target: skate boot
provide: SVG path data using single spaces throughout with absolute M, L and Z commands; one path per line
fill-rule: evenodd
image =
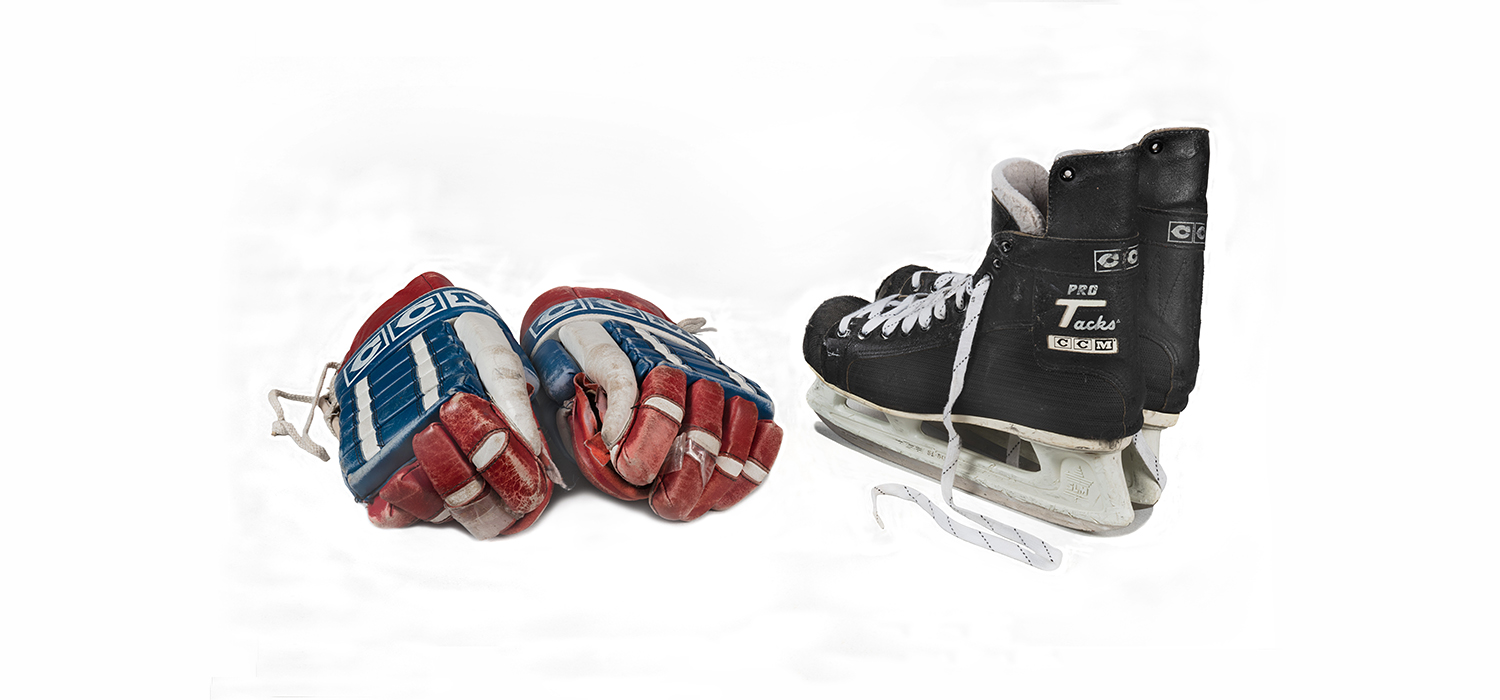
M 1207 207 L 1206 196 L 1209 161 L 1208 131 L 1196 128 L 1161 129 L 1148 134 L 1138 143 L 1138 206 L 1136 220 L 1142 243 L 1141 251 L 1144 280 L 1140 319 L 1140 361 L 1145 390 L 1143 429 L 1126 454 L 1126 472 L 1135 504 L 1154 505 L 1166 481 L 1155 456 L 1159 452 L 1161 429 L 1174 426 L 1195 385 L 1199 359 L 1199 333 L 1203 281 Z
M 1046 569 L 1057 566 L 1057 552 L 1040 540 L 955 506 L 953 486 L 1034 516 L 1079 530 L 1098 531 L 1124 527 L 1134 520 L 1120 455 L 1141 427 L 1143 391 L 1138 363 L 1139 237 L 1135 229 L 1136 153 L 1129 150 L 1059 156 L 1052 171 L 1020 158 L 1002 162 L 994 170 L 992 242 L 975 274 L 934 274 L 929 289 L 870 302 L 843 296 L 824 302 L 810 319 L 804 338 L 804 357 L 819 377 L 809 392 L 809 403 L 830 428 L 859 447 L 940 481 L 948 505 L 991 531 L 991 536 L 953 523 L 921 495 L 899 485 L 877 487 L 875 493 L 911 499 L 964 539 Z
M 1144 426 L 1122 457 L 1132 502 L 1140 508 L 1157 503 L 1167 478 L 1157 458 L 1161 429 L 1174 425 L 1196 381 L 1203 272 L 1203 252 L 1206 229 L 1206 196 L 1209 155 L 1208 131 L 1197 128 L 1177 128 L 1151 131 L 1136 145 L 1138 176 L 1136 225 L 1142 237 L 1141 260 L 1144 278 L 1140 322 L 1140 358 L 1145 391 Z M 912 263 L 891 273 L 877 289 L 876 298 L 932 291 L 940 278 L 947 282 L 960 278 Z

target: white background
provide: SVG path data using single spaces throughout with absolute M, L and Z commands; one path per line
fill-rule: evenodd
M 507 6 L 281 3 L 207 12 L 193 4 L 0 10 L 0 231 L 12 311 L 4 352 L 9 368 L 6 569 L 3 674 L 16 696 L 350 697 L 763 695 L 776 689 L 890 695 L 958 688 L 988 696 L 1449 695 L 1481 681 L 1495 646 L 1493 379 L 1494 158 L 1492 20 L 1438 4 L 953 2 L 533 3 Z M 1042 574 L 949 537 L 909 504 L 883 502 L 884 531 L 870 518 L 869 486 L 896 479 L 935 495 L 937 487 L 827 439 L 801 397 L 812 377 L 797 349 L 805 317 L 827 296 L 870 293 L 887 272 L 907 262 L 970 270 L 988 239 L 988 168 L 1000 158 L 1127 146 L 1149 129 L 1184 124 L 1212 129 L 1211 215 L 1200 384 L 1180 424 L 1163 436 L 1170 488 L 1143 526 L 1114 538 L 1073 533 L 995 507 L 984 510 L 1063 547 L 1064 568 Z M 365 315 L 417 273 L 431 269 L 484 294 L 515 326 L 534 295 L 559 283 L 621 287 L 653 300 L 675 317 L 708 316 L 717 352 L 775 396 L 787 441 L 768 485 L 733 510 L 680 526 L 582 487 L 559 497 L 524 536 L 477 543 L 455 528 L 373 529 L 328 465 L 269 435 L 268 389 L 310 390 L 320 363 L 340 358 Z

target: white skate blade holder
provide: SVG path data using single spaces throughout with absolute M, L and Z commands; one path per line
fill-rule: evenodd
M 1148 418 L 1147 422 L 1122 453 L 1122 461 L 1131 502 L 1138 507 L 1152 507 L 1159 501 L 1167 481 L 1167 477 L 1159 461 L 1160 440 L 1162 427 L 1152 425 Z
M 1121 457 L 1129 441 L 1101 446 L 1081 444 L 1069 448 L 1045 444 L 1038 435 L 1023 439 L 1018 425 L 1009 433 L 993 427 L 965 424 L 961 416 L 954 416 L 955 425 L 963 425 L 967 436 L 956 466 L 955 487 L 983 499 L 1047 521 L 1075 529 L 1094 532 L 1118 529 L 1132 524 L 1134 512 Z M 923 416 L 891 411 L 865 403 L 817 379 L 808 392 L 808 403 L 837 434 L 864 450 L 933 479 L 940 479 L 948 442 L 923 431 L 923 422 L 941 422 L 942 416 Z M 971 449 L 981 439 L 1006 452 L 1010 460 Z

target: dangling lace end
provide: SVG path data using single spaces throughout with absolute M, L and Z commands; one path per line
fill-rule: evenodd
M 965 526 L 950 517 L 925 496 L 905 486 L 897 484 L 887 484 L 873 488 L 872 497 L 887 495 L 909 501 L 919 506 L 943 529 L 953 536 L 974 545 L 1019 561 L 1039 570 L 1049 571 L 1058 568 L 1061 562 L 1061 553 L 1043 541 L 1028 533 L 984 519 L 988 532 Z M 982 517 L 960 508 L 954 509 L 968 517 Z
M 872 331 L 876 325 L 901 320 L 932 311 L 949 296 L 968 299 L 953 366 L 948 398 L 943 413 L 943 422 L 949 437 L 940 483 L 940 491 L 948 505 L 961 515 L 986 528 L 988 532 L 971 528 L 956 521 L 924 495 L 900 484 L 888 484 L 874 487 L 871 500 L 888 495 L 912 502 L 920 507 L 943 529 L 951 535 L 974 545 L 1017 560 L 1040 570 L 1054 570 L 1060 565 L 1060 553 L 1043 541 L 1027 533 L 958 507 L 953 500 L 953 487 L 961 451 L 961 439 L 952 422 L 953 407 L 961 394 L 980 315 L 990 284 L 990 277 L 973 278 L 965 276 L 955 282 L 940 277 L 938 289 L 928 296 L 918 295 L 907 297 L 868 321 L 862 332 Z M 846 325 L 861 312 L 856 312 L 840 321 Z
M 702 317 L 685 318 L 676 324 L 687 333 L 694 334 L 709 332 L 716 332 L 716 328 L 706 327 L 706 319 Z
M 1158 483 L 1159 487 L 1164 490 L 1167 483 L 1167 477 L 1158 457 L 1144 438 L 1142 432 L 1138 432 L 1133 438 L 1132 443 L 1136 448 L 1151 473 Z
M 882 495 L 891 495 L 884 491 L 884 486 L 877 486 L 872 488 L 871 494 L 872 498 L 872 513 L 877 524 L 882 529 L 886 529 L 878 509 L 878 498 Z
M 305 435 L 298 434 L 295 427 L 285 420 L 278 420 L 273 422 L 271 436 L 286 436 L 291 437 L 294 443 L 303 450 L 325 462 L 330 459 L 325 449 Z M 271 393 L 272 404 L 276 405 L 275 400 L 279 394 L 281 398 L 293 399 L 298 398 L 294 395 L 289 395 L 274 389 Z
M 321 410 L 324 414 L 326 423 L 335 435 L 338 410 L 338 403 L 332 395 L 332 386 L 328 392 L 323 392 L 323 386 L 329 371 L 338 369 L 340 363 L 330 362 L 325 365 L 312 395 L 298 395 L 273 388 L 268 394 L 268 399 L 276 416 L 271 429 L 271 436 L 289 436 L 297 446 L 323 461 L 329 461 L 329 456 L 325 449 L 310 438 L 310 428 L 314 415 Z M 285 420 L 284 412 L 278 398 L 310 404 L 309 415 L 300 433 L 293 424 Z

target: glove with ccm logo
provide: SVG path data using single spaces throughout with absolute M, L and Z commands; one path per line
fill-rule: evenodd
M 691 521 L 711 509 L 722 510 L 736 504 L 765 479 L 779 451 L 783 430 L 773 422 L 774 403 L 758 385 L 721 363 L 707 345 L 693 334 L 702 328 L 702 318 L 675 324 L 655 305 L 626 291 L 560 286 L 541 295 L 526 312 L 522 342 L 542 376 L 544 390 L 557 405 L 555 438 L 575 460 L 584 476 L 602 491 L 626 501 L 648 499 L 652 510 L 665 519 Z M 553 420 L 539 409 L 545 423 Z
M 427 271 L 379 307 L 360 328 L 343 363 L 327 365 L 338 370 L 330 393 L 308 397 L 271 392 L 278 419 L 272 433 L 289 435 L 305 449 L 326 460 L 327 454 L 283 420 L 276 396 L 313 403 L 323 410 L 330 430 L 339 437 L 339 460 L 346 483 L 358 502 L 367 503 L 370 520 L 379 527 L 405 527 L 418 521 L 445 522 L 451 517 L 480 539 L 518 532 L 532 525 L 550 500 L 553 483 L 563 483 L 550 458 L 528 396 L 539 383 L 534 370 L 496 311 L 475 293 L 456 287 L 441 274 Z

